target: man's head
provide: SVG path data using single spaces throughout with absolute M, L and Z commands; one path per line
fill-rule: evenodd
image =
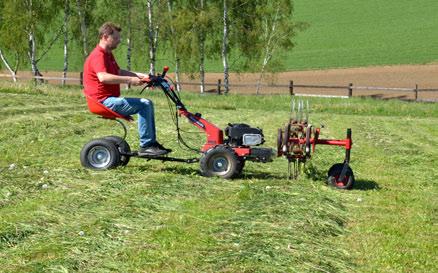
M 99 29 L 99 33 L 100 45 L 104 47 L 106 49 L 112 50 L 116 48 L 120 42 L 120 36 L 121 28 L 117 25 L 111 22 L 105 22 Z

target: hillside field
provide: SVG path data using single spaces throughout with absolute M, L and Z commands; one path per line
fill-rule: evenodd
M 94 138 L 123 133 L 118 125 L 98 118 L 87 111 L 85 101 L 78 87 L 31 86 L 1 83 L 0 120 L 0 261 L 2 272 L 343 272 L 437 272 L 437 221 L 438 109 L 435 104 L 395 101 L 383 101 L 364 98 L 338 99 L 310 98 L 310 122 L 316 125 L 325 124 L 321 138 L 344 138 L 346 128 L 353 128 L 352 166 L 357 180 L 357 186 L 351 191 L 335 190 L 325 185 L 326 170 L 333 164 L 342 161 L 344 153 L 340 148 L 319 146 L 305 172 L 295 181 L 287 180 L 287 161 L 281 157 L 268 164 L 247 163 L 242 176 L 233 180 L 200 177 L 197 164 L 165 163 L 132 159 L 127 166 L 104 172 L 90 171 L 80 166 L 79 155 L 82 145 Z M 264 129 L 267 147 L 275 147 L 277 128 L 282 127 L 289 117 L 290 98 L 286 96 L 203 95 L 183 92 L 182 97 L 190 111 L 203 113 L 204 117 L 222 128 L 229 122 L 244 122 Z M 156 91 L 144 94 L 155 102 L 158 139 L 173 150 L 176 157 L 192 157 L 197 155 L 179 148 L 164 96 Z M 133 149 L 137 148 L 136 123 L 129 124 L 128 141 Z M 201 134 L 185 133 L 191 144 L 199 146 L 204 140 Z M 182 122 L 183 129 L 197 132 L 188 123 Z M 128 95 L 139 96 L 135 90 Z
M 408 64 L 421 64 L 436 63 L 438 59 L 438 37 L 435 32 L 438 27 L 438 19 L 436 15 L 438 8 L 438 1 L 430 0 L 411 1 L 407 0 L 387 0 L 383 1 L 375 0 L 364 1 L 358 0 L 337 0 L 333 1 L 317 0 L 312 1 L 300 0 L 295 0 L 295 20 L 308 23 L 309 27 L 296 37 L 296 47 L 286 52 L 278 52 L 283 61 L 281 71 L 373 66 Z M 40 71 L 61 71 L 63 66 L 63 54 L 62 41 L 59 41 L 40 63 Z M 72 50 L 69 62 L 71 71 L 82 71 L 82 57 L 76 44 L 72 44 Z M 207 72 L 219 72 L 223 71 L 220 53 L 215 57 L 207 62 Z M 159 50 L 158 66 L 168 65 L 172 66 L 172 59 L 166 55 L 162 46 Z M 134 56 L 135 69 L 144 71 L 149 67 L 144 56 Z M 122 67 L 126 67 L 126 48 L 122 47 L 116 51 L 116 56 Z M 239 53 L 235 52 L 230 58 L 231 71 L 243 71 L 232 64 L 238 62 Z M 48 29 L 49 37 L 51 32 L 56 30 L 55 24 L 52 30 Z M 218 17 L 218 24 L 222 23 Z

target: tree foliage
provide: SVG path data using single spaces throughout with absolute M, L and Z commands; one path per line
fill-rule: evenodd
M 225 45 L 230 59 L 230 71 L 272 71 L 281 66 L 281 53 L 293 47 L 296 33 L 305 28 L 304 24 L 295 22 L 293 18 L 293 0 L 249 1 L 245 0 L 69 0 L 71 15 L 69 19 L 70 42 L 86 54 L 96 45 L 98 39 L 97 30 L 101 24 L 107 21 L 112 21 L 122 26 L 122 51 L 129 51 L 126 62 L 137 67 L 147 70 L 146 61 L 151 62 L 148 52 L 149 27 L 147 13 L 147 1 L 152 5 L 154 36 L 157 40 L 156 47 L 157 55 L 172 60 L 182 72 L 195 75 L 203 73 L 206 60 L 216 60 L 222 58 L 222 53 Z M 0 4 L 0 48 L 10 56 L 17 56 L 23 63 L 29 50 L 29 33 L 33 32 L 38 48 L 47 47 L 56 33 L 62 28 L 62 17 L 66 0 L 41 1 L 33 0 L 2 0 Z M 227 42 L 223 43 L 224 35 L 224 1 L 228 10 L 228 29 Z M 39 49 L 40 54 L 45 49 Z

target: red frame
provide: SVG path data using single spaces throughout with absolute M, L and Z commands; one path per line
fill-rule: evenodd
M 319 134 L 320 132 L 320 128 L 316 128 L 316 130 L 315 137 L 310 139 L 310 143 L 312 144 L 313 151 L 314 153 L 316 144 L 328 145 L 343 146 L 346 148 L 344 149 L 350 150 L 352 146 L 352 141 L 351 136 L 341 140 L 335 139 L 318 139 Z M 306 143 L 306 139 L 304 138 L 289 138 L 289 142 L 296 144 L 304 144 Z
M 338 146 L 342 146 L 345 147 L 346 153 L 346 162 L 348 163 L 350 159 L 350 151 L 352 147 L 351 129 L 347 129 L 347 135 L 346 139 L 320 139 L 318 138 L 320 133 L 320 128 L 316 128 L 314 135 L 314 137 L 309 140 L 309 141 L 312 146 L 312 152 L 315 152 L 315 148 L 317 144 L 326 145 Z M 307 139 L 303 138 L 299 138 L 293 137 L 295 138 L 289 138 L 288 141 L 290 143 L 301 145 L 305 144 Z M 292 158 L 302 158 L 306 157 L 302 154 L 294 154 L 292 155 L 286 155 L 291 157 Z M 284 154 L 283 152 L 282 152 L 277 155 L 280 156 Z
M 179 109 L 178 111 L 179 115 L 187 118 L 190 122 L 201 130 L 205 132 L 207 137 L 206 142 L 202 147 L 200 151 L 204 152 L 219 145 L 224 144 L 223 130 L 222 130 L 215 125 L 208 121 L 204 119 L 199 115 L 191 113 L 185 109 Z M 250 148 L 243 147 L 233 148 L 233 149 L 237 155 L 241 157 L 250 155 Z

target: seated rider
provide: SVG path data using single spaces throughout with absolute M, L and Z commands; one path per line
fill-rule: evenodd
M 110 22 L 106 22 L 99 28 L 99 42 L 95 49 L 88 56 L 84 64 L 83 78 L 84 92 L 86 96 L 98 101 L 110 109 L 122 115 L 128 116 L 138 113 L 138 129 L 140 141 L 140 148 L 138 152 L 139 156 L 160 156 L 168 153 L 172 150 L 165 148 L 156 141 L 156 132 L 154 116 L 154 109 L 152 101 L 144 98 L 128 98 L 120 97 L 120 84 L 124 83 L 132 85 L 142 85 L 149 76 L 145 74 L 132 72 L 120 69 L 111 51 L 116 49 L 120 41 L 120 36 L 121 28 Z

